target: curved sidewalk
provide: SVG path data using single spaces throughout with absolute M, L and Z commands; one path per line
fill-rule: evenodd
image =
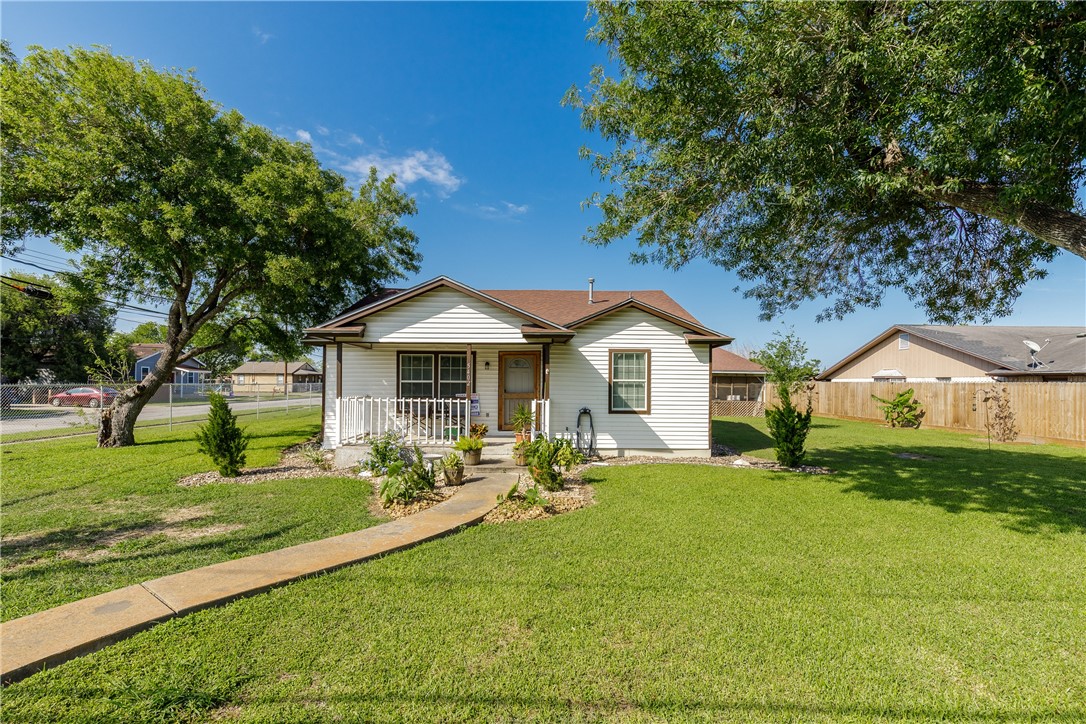
M 451 499 L 413 515 L 359 531 L 229 561 L 144 582 L 19 618 L 0 624 L 0 676 L 5 684 L 41 670 L 99 649 L 173 617 L 225 603 L 303 578 L 407 548 L 477 523 L 496 506 L 498 494 L 507 492 L 518 477 L 514 473 L 491 474 L 469 483 Z

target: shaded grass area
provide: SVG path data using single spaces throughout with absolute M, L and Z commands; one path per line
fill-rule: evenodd
M 404 552 L 170 622 L 103 651 L 25 680 L 5 690 L 5 715 L 14 720 L 90 720 L 221 719 L 242 721 L 419 720 L 704 720 L 860 722 L 901 720 L 1079 721 L 1086 717 L 1085 534 L 1081 507 L 1053 510 L 1044 522 L 990 505 L 949 506 L 896 492 L 905 487 L 901 469 L 915 486 L 937 486 L 957 454 L 973 455 L 970 441 L 940 432 L 924 445 L 943 454 L 938 461 L 881 460 L 869 446 L 901 451 L 895 432 L 821 421 L 820 459 L 841 472 L 826 477 L 703 466 L 658 465 L 591 469 L 599 503 L 577 512 L 542 521 L 479 527 Z M 1048 447 L 1014 449 L 1021 470 L 1037 459 L 1083 468 L 1082 453 Z M 988 467 L 976 457 L 977 478 L 1004 480 L 1003 463 Z M 724 429 L 756 443 L 758 430 Z M 872 490 L 880 462 L 885 491 Z M 1027 495 L 1023 511 L 1040 506 Z M 1056 485 L 1073 486 L 1066 471 Z
M 175 483 L 184 476 L 213 469 L 209 459 L 197 452 L 193 427 L 176 430 L 146 430 L 137 434 L 138 446 L 116 449 L 96 449 L 94 439 L 79 438 L 5 446 L 0 453 L 3 477 L 3 552 L 0 568 L 3 584 L 3 616 L 4 620 L 164 575 L 366 527 L 375 522 L 367 510 L 371 485 L 353 476 L 279 480 L 249 484 L 225 483 L 183 488 Z M 247 467 L 274 465 L 284 447 L 310 439 L 319 428 L 319 412 L 297 411 L 244 419 L 242 426 L 252 435 Z
M 1003 524 L 1024 532 L 1086 532 L 1086 450 L 1061 445 L 991 444 L 974 434 L 922 429 L 890 429 L 874 423 L 815 418 L 807 441 L 808 455 L 806 462 L 840 471 L 847 481 L 844 490 L 877 499 L 919 502 L 938 507 L 950 513 L 978 511 L 997 515 Z M 714 438 L 750 456 L 774 459 L 774 453 L 764 418 L 718 418 L 713 421 Z

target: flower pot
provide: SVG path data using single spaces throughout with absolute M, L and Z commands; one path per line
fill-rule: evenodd
M 528 437 L 525 432 L 521 431 L 517 431 L 515 434 L 515 443 L 520 443 L 527 439 Z
M 453 468 L 447 467 L 443 468 L 444 477 L 446 485 L 455 486 L 463 485 L 464 466 L 451 467 Z
M 527 465 L 527 453 L 523 451 L 517 451 L 519 452 L 514 452 L 513 457 L 514 464 L 522 467 Z
M 480 464 L 482 451 L 481 450 L 463 451 L 464 462 L 465 466 L 474 466 Z

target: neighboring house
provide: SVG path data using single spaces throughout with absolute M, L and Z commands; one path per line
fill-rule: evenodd
M 817 379 L 836 382 L 875 381 L 908 382 L 1036 381 L 1086 381 L 1086 327 L 895 325 L 820 374 Z M 1041 349 L 1034 354 L 1027 342 Z
M 711 365 L 711 411 L 713 416 L 745 416 L 764 414 L 763 395 L 766 372 L 764 367 L 748 359 L 722 348 L 716 348 L 712 350 Z
M 322 379 L 321 371 L 316 370 L 306 359 L 287 363 L 281 362 L 246 362 L 231 372 L 232 389 L 236 393 L 243 393 L 261 391 L 284 391 L 284 384 L 289 384 L 294 391 L 298 385 L 307 385 L 320 383 Z
M 731 338 L 707 328 L 663 291 L 593 291 L 543 290 L 476 290 L 444 276 L 407 290 L 389 289 L 359 302 L 335 318 L 306 332 L 306 343 L 324 348 L 325 381 L 324 445 L 330 448 L 360 442 L 391 427 L 422 441 L 447 442 L 466 431 L 469 421 L 486 423 L 492 434 L 513 430 L 509 419 L 521 403 L 537 411 L 535 429 L 552 437 L 567 436 L 607 454 L 662 453 L 709 455 L 711 447 L 709 421 L 710 354 L 713 346 L 731 343 Z
M 133 379 L 139 383 L 153 370 L 166 346 L 161 343 L 140 343 L 129 346 L 137 358 L 133 368 Z M 192 358 L 175 366 L 172 377 L 168 382 L 176 384 L 202 384 L 207 382 L 210 372 L 198 359 Z

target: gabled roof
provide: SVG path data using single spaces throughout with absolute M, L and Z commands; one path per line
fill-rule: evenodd
M 137 364 L 162 353 L 168 346 L 164 343 L 137 343 L 129 346 L 129 348 L 135 356 Z M 186 369 L 194 371 L 200 371 L 208 369 L 198 358 L 191 358 L 175 365 L 175 368 Z
M 997 326 L 900 324 L 892 326 L 881 334 L 821 373 L 817 379 L 831 378 L 839 369 L 896 334 L 905 333 L 972 356 L 993 366 L 988 374 L 1010 373 L 1016 375 L 1069 373 L 1074 374 L 1086 374 L 1086 341 L 1077 335 L 1086 335 L 1086 327 L 1060 326 Z M 1042 364 L 1035 364 L 1023 340 L 1031 340 L 1045 347 L 1035 358 Z
M 723 348 L 718 347 L 713 349 L 711 360 L 711 373 L 725 373 L 766 374 L 766 369 L 757 363 Z
M 247 361 L 232 371 L 231 374 L 282 374 L 285 366 L 288 374 L 296 374 L 300 371 L 318 373 L 307 360 L 299 360 L 284 364 L 282 361 Z
M 589 302 L 587 290 L 477 290 L 447 277 L 442 276 L 408 289 L 385 289 L 352 305 L 335 318 L 307 332 L 311 337 L 337 330 L 355 329 L 365 317 L 438 288 L 447 287 L 481 300 L 523 319 L 522 330 L 527 337 L 570 338 L 575 328 L 622 309 L 635 308 L 671 322 L 691 332 L 687 339 L 692 342 L 728 343 L 732 339 L 707 328 L 662 290 L 614 291 L 593 291 L 593 301 Z

